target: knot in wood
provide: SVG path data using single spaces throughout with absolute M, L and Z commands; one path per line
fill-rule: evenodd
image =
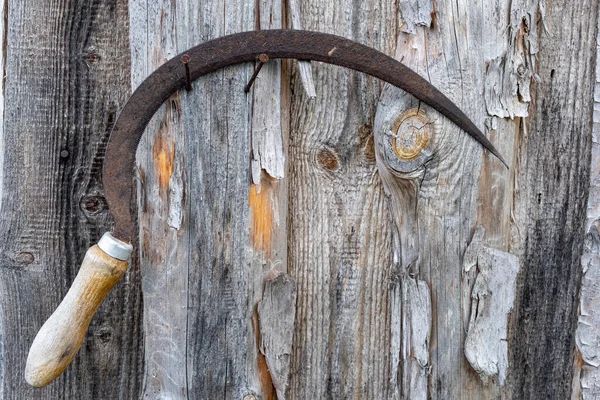
M 19 252 L 15 257 L 15 261 L 20 264 L 24 265 L 28 265 L 33 263 L 35 260 L 35 258 L 33 254 L 29 252 Z
M 332 149 L 324 148 L 318 151 L 317 158 L 318 162 L 321 167 L 327 170 L 332 171 L 336 171 L 339 167 L 339 159 L 336 153 Z
M 96 47 L 94 46 L 89 46 L 84 50 L 85 52 L 85 58 L 87 62 L 91 64 L 97 62 L 101 60 L 101 56 Z
M 104 197 L 97 195 L 88 195 L 83 197 L 80 202 L 80 206 L 83 211 L 87 216 L 91 216 L 96 215 L 107 209 L 106 208 L 106 201 Z
M 100 329 L 96 335 L 100 343 L 105 344 L 109 343 L 112 340 L 113 336 L 113 331 L 111 327 L 106 326 L 101 328 Z
M 428 145 L 430 138 L 432 122 L 423 110 L 411 109 L 400 115 L 396 120 L 393 127 L 393 131 L 392 146 L 395 154 L 401 161 L 409 161 L 418 157 Z

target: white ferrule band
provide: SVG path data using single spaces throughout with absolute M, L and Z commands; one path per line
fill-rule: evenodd
M 116 259 L 124 261 L 128 261 L 133 251 L 133 246 L 130 244 L 122 241 L 112 236 L 110 232 L 106 232 L 102 237 L 98 243 L 99 248 L 107 254 L 112 257 Z

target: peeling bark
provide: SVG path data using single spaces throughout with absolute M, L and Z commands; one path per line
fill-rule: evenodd
M 260 326 L 260 351 L 265 356 L 272 382 L 276 390 L 278 400 L 285 400 L 285 394 L 289 379 L 291 355 L 292 350 L 296 304 L 296 284 L 294 280 L 283 272 L 275 277 L 266 280 L 263 298 L 258 304 L 258 311 Z
M 401 30 L 406 33 L 415 34 L 417 26 L 422 26 L 428 28 L 431 26 L 434 12 L 433 0 L 400 0 L 398 3 L 398 7 L 401 14 L 403 24 L 401 26 Z
M 529 102 L 531 101 L 530 88 L 533 79 L 540 80 L 536 73 L 536 58 L 539 51 L 539 34 L 538 23 L 544 23 L 544 5 L 542 0 L 529 0 L 517 2 L 498 2 L 493 12 L 499 17 L 509 13 L 510 17 L 509 27 L 502 32 L 501 38 L 490 38 L 490 46 L 485 50 L 490 58 L 487 65 L 485 77 L 485 104 L 489 115 L 504 118 L 527 117 Z M 536 20 L 540 18 L 540 22 Z
M 472 294 L 471 312 L 467 336 L 465 342 L 465 354 L 471 365 L 479 375 L 483 383 L 487 385 L 490 379 L 500 386 L 504 385 L 508 369 L 508 349 L 507 345 L 509 316 L 513 309 L 516 295 L 516 280 L 519 269 L 519 261 L 516 256 L 498 249 L 492 248 L 483 244 L 484 229 L 480 226 L 476 231 L 464 257 L 464 269 L 467 273 L 475 267 L 477 272 Z
M 403 380 L 402 398 L 414 400 L 428 399 L 428 379 L 430 364 L 429 346 L 432 320 L 431 295 L 427 282 L 407 276 L 402 279 L 402 289 L 403 293 L 402 304 L 402 333 L 403 339 L 402 344 Z
M 598 229 L 598 219 L 589 229 L 586 237 L 584 251 L 582 258 L 583 278 L 580 299 L 580 307 L 576 339 L 577 347 L 583 362 L 579 375 L 573 378 L 580 381 L 581 399 L 597 399 L 600 395 L 600 337 L 598 333 L 600 329 L 600 233 Z
M 284 177 L 285 164 L 281 120 L 281 98 L 282 80 L 281 60 L 275 59 L 264 64 L 252 87 L 253 111 L 252 115 L 251 136 L 252 147 L 251 158 L 251 169 L 252 183 L 260 186 L 262 170 L 271 178 L 280 179 Z M 268 0 L 262 0 L 258 3 L 258 29 L 281 29 L 283 24 L 281 3 Z

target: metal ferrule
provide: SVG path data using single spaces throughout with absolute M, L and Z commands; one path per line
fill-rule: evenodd
M 133 246 L 130 244 L 122 241 L 112 236 L 110 232 L 106 232 L 102 237 L 98 243 L 100 249 L 110 256 L 116 259 L 124 261 L 128 261 L 133 251 Z

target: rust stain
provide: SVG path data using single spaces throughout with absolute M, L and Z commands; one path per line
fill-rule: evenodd
M 263 395 L 263 400 L 276 400 L 276 393 L 269 370 L 266 359 L 265 355 L 260 351 L 260 334 L 257 309 L 256 308 L 253 317 L 253 326 L 256 337 L 256 341 L 258 349 L 257 354 L 257 361 L 256 359 L 258 373 Z
M 250 241 L 254 250 L 259 251 L 265 251 L 267 259 L 271 253 L 272 236 L 274 220 L 274 212 L 271 201 L 272 187 L 268 179 L 261 179 L 261 186 L 255 185 L 251 185 L 249 195 L 250 219 Z
M 574 356 L 573 369 L 572 394 L 571 399 L 573 400 L 582 398 L 581 375 L 584 364 L 584 360 L 583 360 L 582 356 L 577 347 L 576 347 Z
M 160 189 L 163 190 L 168 188 L 169 183 L 173 170 L 175 151 L 175 143 L 167 137 L 168 130 L 164 124 L 156 135 L 153 147 L 153 160 L 158 179 Z

